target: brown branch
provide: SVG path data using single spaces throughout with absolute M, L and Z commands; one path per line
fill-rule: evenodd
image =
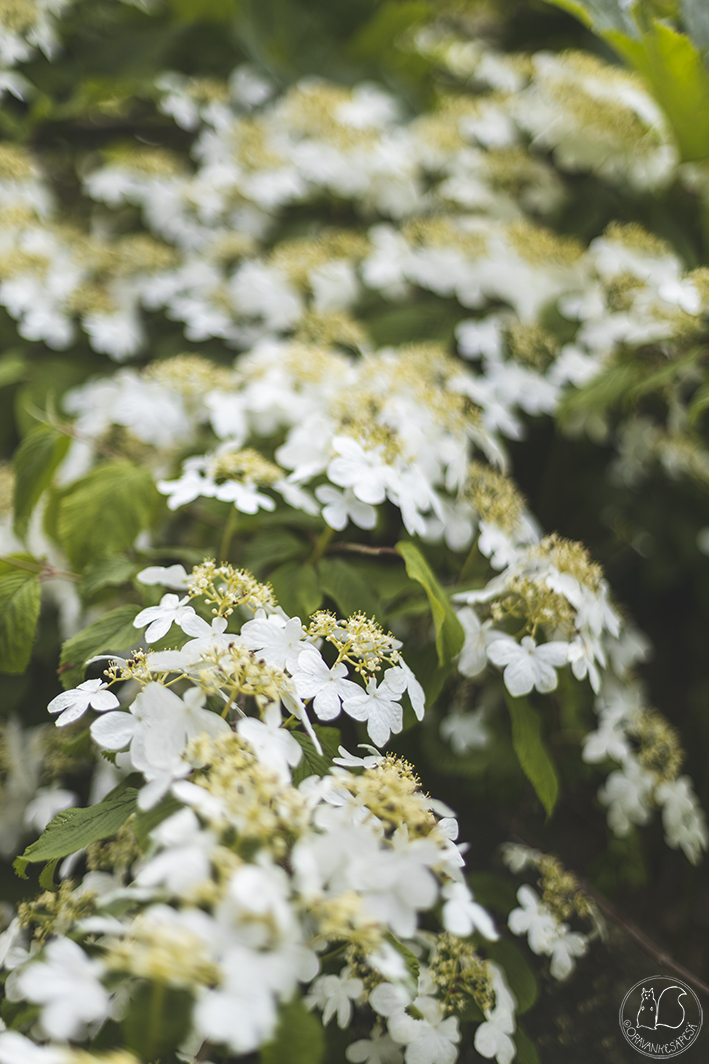
M 375 547 L 353 543 L 336 543 L 328 548 L 328 554 L 337 551 L 342 551 L 358 553 L 365 555 L 393 555 L 400 558 L 402 557 L 395 548 L 389 547 Z

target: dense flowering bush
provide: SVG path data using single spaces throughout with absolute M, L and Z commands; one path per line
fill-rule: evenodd
M 218 75 L 205 59 L 234 10 L 215 1 L 202 23 L 189 4 L 97 4 L 85 29 L 86 4 L 26 2 L 0 5 L 0 87 L 8 96 L 7 140 L 0 144 L 0 305 L 5 309 L 0 384 L 15 406 L 3 438 L 15 457 L 0 468 L 0 664 L 8 685 L 0 751 L 0 852 L 19 877 L 3 914 L 0 1064 L 60 1064 L 230 1061 L 449 1064 L 474 1054 L 506 1064 L 540 1059 L 518 1020 L 535 1002 L 539 972 L 564 982 L 605 929 L 594 890 L 545 850 L 560 848 L 547 818 L 578 806 L 605 838 L 599 882 L 642 876 L 644 833 L 654 831 L 683 863 L 700 865 L 709 837 L 675 717 L 657 710 L 643 668 L 654 648 L 585 545 L 547 525 L 514 478 L 550 422 L 581 451 L 604 457 L 583 474 L 590 498 L 659 483 L 667 493 L 707 486 L 709 459 L 704 430 L 709 271 L 666 219 L 706 209 L 708 144 L 691 139 L 677 98 L 589 51 L 505 46 L 506 20 L 485 10 L 406 15 L 394 46 L 424 86 L 418 98 L 397 78 L 388 29 L 378 77 L 293 76 L 243 53 L 259 26 L 238 23 L 234 49 L 218 52 Z M 56 71 L 96 41 L 173 41 L 197 22 L 194 50 L 143 74 L 86 82 L 73 98 Z M 671 32 L 690 56 L 700 54 L 680 27 L 610 7 L 599 27 L 647 78 L 651 36 Z M 625 542 L 642 558 L 654 533 L 627 501 Z M 472 829 L 487 817 L 497 855 L 458 842 L 458 813 Z M 707 547 L 700 506 L 686 522 L 692 542 Z M 699 62 L 693 92 L 709 96 L 709 76 Z M 573 224 L 585 200 L 601 204 L 588 221 Z

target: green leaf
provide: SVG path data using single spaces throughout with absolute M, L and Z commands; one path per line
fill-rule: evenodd
M 680 11 L 683 22 L 690 36 L 697 47 L 705 52 L 709 52 L 709 6 L 705 0 L 680 0 Z
M 244 552 L 244 560 L 246 567 L 252 570 L 268 565 L 272 566 L 277 563 L 303 554 L 306 549 L 306 541 L 286 529 L 280 528 L 270 528 L 260 531 L 247 545 Z
M 493 872 L 481 871 L 469 874 L 466 878 L 476 900 L 487 908 L 491 908 L 507 918 L 511 910 L 517 906 L 516 887 L 508 880 Z
M 538 992 L 538 986 L 536 978 L 519 947 L 508 939 L 501 938 L 494 942 L 486 943 L 485 949 L 493 960 L 498 961 L 504 970 L 508 984 L 518 1003 L 517 1013 L 522 1014 L 530 1009 L 537 1000 Z
M 85 808 L 72 808 L 57 813 L 40 837 L 26 848 L 19 860 L 25 864 L 29 863 L 51 861 L 74 853 L 92 843 L 108 837 L 116 833 L 135 809 L 138 791 L 124 781 L 98 804 Z
M 40 602 L 40 586 L 38 574 L 21 569 L 15 569 L 0 576 L 0 673 L 23 673 L 29 664 L 39 616 Z
M 300 762 L 292 772 L 293 783 L 296 787 L 302 780 L 312 775 L 325 776 L 331 768 L 334 757 L 338 756 L 338 749 L 341 739 L 339 729 L 314 725 L 315 730 L 323 751 L 322 755 L 318 753 L 310 737 L 305 732 L 295 731 L 291 733 L 301 747 L 303 754 Z
M 349 616 L 359 611 L 376 618 L 382 616 L 381 604 L 373 587 L 373 583 L 359 572 L 355 566 L 340 559 L 325 558 L 320 561 L 318 568 L 322 590 L 332 599 L 340 612 L 345 616 Z
M 409 577 L 422 585 L 428 598 L 435 626 L 435 641 L 440 666 L 444 664 L 456 656 L 462 648 L 464 640 L 464 631 L 443 589 L 439 584 L 425 559 L 417 547 L 410 541 L 401 541 L 395 545 L 397 552 L 403 557 Z
M 25 538 L 31 515 L 42 494 L 48 486 L 56 469 L 66 454 L 71 441 L 69 437 L 60 433 L 50 426 L 38 425 L 21 442 L 14 456 L 15 485 L 14 490 L 14 526 L 17 534 Z
M 384 937 L 394 948 L 404 960 L 407 969 L 415 985 L 418 985 L 420 970 L 419 962 L 414 953 L 410 950 L 390 932 L 386 932 Z
M 78 685 L 82 678 L 86 661 L 102 653 L 117 653 L 131 649 L 141 642 L 141 633 L 132 623 L 141 608 L 134 605 L 123 605 L 105 613 L 63 644 L 60 659 L 60 674 L 65 690 Z
M 39 885 L 45 890 L 52 892 L 57 892 L 59 888 L 55 883 L 54 878 L 54 873 L 60 858 L 55 858 L 46 864 L 39 876 Z
M 193 999 L 190 992 L 182 988 L 169 987 L 165 984 L 139 980 L 131 989 L 131 999 L 122 1025 L 126 1047 L 134 1052 L 142 1061 L 153 1062 L 173 1052 L 189 1031 Z
M 182 803 L 170 795 L 166 795 L 157 805 L 147 810 L 137 809 L 132 825 L 135 834 L 139 844 L 143 850 L 147 849 L 150 839 L 150 832 L 166 819 L 183 808 Z
M 638 36 L 638 28 L 626 6 L 622 7 L 618 0 L 547 0 L 553 5 L 569 12 L 600 35 L 604 35 L 607 31 L 616 31 L 627 35 L 632 38 Z
M 121 553 L 131 547 L 140 531 L 148 527 L 156 508 L 159 497 L 149 470 L 123 461 L 102 464 L 71 486 L 59 499 L 57 515 L 57 536 L 75 568 L 82 569 L 90 562 L 102 556 Z
M 542 740 L 540 717 L 525 697 L 514 698 L 505 690 L 505 697 L 512 723 L 512 740 L 515 753 L 524 772 L 550 817 L 557 800 L 559 785 L 554 765 Z
M 281 1008 L 275 1040 L 262 1048 L 260 1060 L 262 1064 L 321 1064 L 324 1055 L 325 1043 L 322 1021 L 306 1009 L 300 998 Z
M 280 566 L 269 575 L 277 600 L 288 615 L 300 617 L 304 621 L 318 608 L 322 600 L 322 595 L 316 571 L 311 565 L 290 561 Z
M 709 75 L 702 56 L 689 37 L 673 28 L 663 21 L 653 20 L 648 29 L 639 40 L 630 40 L 614 33 L 604 34 L 609 43 L 644 77 L 657 101 L 665 112 L 673 128 L 684 162 L 704 160 L 709 156 Z
M 517 1050 L 515 1061 L 519 1064 L 540 1064 L 540 1057 L 534 1044 L 519 1026 L 514 1033 L 513 1037 Z
M 23 355 L 20 351 L 12 350 L 7 352 L 0 357 L 0 388 L 12 385 L 26 379 L 28 374 L 27 366 Z
M 106 587 L 114 587 L 121 586 L 130 580 L 139 568 L 134 562 L 122 555 L 114 555 L 100 558 L 90 564 L 84 571 L 80 589 L 83 595 L 87 598 Z

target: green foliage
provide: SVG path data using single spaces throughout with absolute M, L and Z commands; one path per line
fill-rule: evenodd
M 188 990 L 171 987 L 165 984 L 140 980 L 133 987 L 128 1009 L 122 1024 L 126 1047 L 147 1064 L 173 1051 L 189 1031 L 193 998 Z
M 513 1038 L 517 1051 L 515 1059 L 519 1064 L 540 1064 L 540 1058 L 537 1050 L 534 1044 L 521 1028 L 518 1027 L 514 1033 Z
M 40 611 L 40 584 L 38 574 L 20 567 L 3 572 L 0 576 L 0 673 L 23 673 L 29 663 Z M 25 564 L 31 564 L 31 560 Z
M 86 567 L 83 573 L 80 588 L 83 595 L 87 598 L 108 587 L 119 587 L 130 581 L 137 571 L 137 566 L 132 560 L 122 555 L 111 555 L 104 557 L 100 557 Z
M 297 999 L 281 1008 L 275 1040 L 261 1050 L 261 1064 L 320 1064 L 324 1057 L 325 1041 L 323 1027 L 319 1017 L 306 1009 L 301 999 Z
M 268 576 L 273 588 L 277 599 L 287 613 L 292 616 L 298 616 L 304 621 L 320 606 L 322 595 L 317 573 L 313 567 L 289 560 L 281 565 Z
M 56 469 L 66 454 L 70 444 L 70 437 L 47 425 L 39 425 L 23 439 L 14 456 L 15 485 L 14 490 L 14 511 L 15 529 L 22 538 L 26 535 L 31 515 L 41 496 L 50 483 Z
M 396 546 L 396 550 L 404 558 L 407 573 L 411 579 L 421 584 L 427 595 L 435 627 L 435 640 L 439 664 L 443 665 L 457 655 L 462 648 L 464 640 L 464 632 L 448 598 L 419 549 L 411 541 L 400 541 Z
M 159 497 L 149 470 L 128 462 L 116 461 L 101 464 L 71 486 L 59 499 L 56 517 L 57 538 L 74 566 L 81 570 L 89 563 L 103 556 L 119 553 L 131 548 L 139 532 L 148 527 L 156 513 Z
M 556 770 L 542 739 L 542 733 L 540 717 L 527 698 L 514 698 L 505 691 L 505 700 L 511 717 L 513 746 L 521 767 L 532 785 L 548 816 L 553 812 L 559 792 L 559 782 Z
M 121 605 L 103 614 L 81 631 L 63 643 L 60 660 L 60 673 L 63 685 L 67 689 L 74 687 L 82 680 L 86 661 L 102 653 L 125 651 L 137 645 L 140 641 L 140 634 L 132 622 L 140 609 L 135 605 Z
M 636 3 L 630 8 L 619 0 L 547 0 L 574 15 L 610 44 L 623 59 L 643 76 L 669 120 L 675 134 L 683 161 L 697 161 L 709 158 L 709 74 L 702 53 L 709 45 L 709 19 L 706 6 L 701 0 L 684 0 L 681 11 L 690 36 L 666 22 L 663 11 L 655 13 L 647 4 Z
M 501 938 L 485 946 L 492 959 L 500 963 L 504 969 L 508 983 L 518 1003 L 517 1010 L 518 1014 L 523 1014 L 533 1006 L 538 996 L 538 985 L 534 973 L 527 962 L 520 948 L 513 942 L 505 938 Z
M 310 736 L 300 731 L 293 731 L 293 736 L 302 748 L 303 755 L 300 762 L 293 771 L 292 775 L 293 781 L 296 786 L 310 775 L 325 776 L 332 766 L 333 757 L 338 756 L 338 748 L 340 744 L 340 734 L 337 728 L 314 725 L 314 729 L 322 748 L 322 755 L 318 752 Z
M 25 869 L 29 863 L 52 861 L 76 852 L 92 843 L 115 834 L 135 809 L 138 791 L 125 780 L 99 803 L 87 808 L 73 808 L 57 813 L 40 837 L 26 848 L 23 854 L 16 859 L 14 866 L 18 874 L 25 879 Z
M 349 616 L 356 612 L 360 611 L 381 620 L 382 608 L 376 593 L 376 581 L 368 580 L 355 564 L 336 558 L 324 558 L 319 562 L 318 569 L 321 588 L 333 601 L 340 612 L 345 616 Z

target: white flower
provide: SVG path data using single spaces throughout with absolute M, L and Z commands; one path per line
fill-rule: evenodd
M 37 1045 L 18 1032 L 13 1030 L 8 1031 L 4 1030 L 0 1033 L 0 1064 L 66 1064 L 67 1057 L 64 1050 L 56 1047 Z
M 130 756 L 133 767 L 142 772 L 148 783 L 139 796 L 140 808 L 148 808 L 155 804 L 166 792 L 173 780 L 185 775 L 189 768 L 182 758 L 187 741 L 201 734 L 215 736 L 230 732 L 228 724 L 215 713 L 202 708 L 206 697 L 199 688 L 190 688 L 181 699 L 173 691 L 158 683 L 149 683 L 139 694 L 131 705 L 129 714 L 118 710 L 95 720 L 90 733 L 101 748 L 119 751 L 130 744 Z
M 627 757 L 622 769 L 610 773 L 604 786 L 599 789 L 598 796 L 601 802 L 608 806 L 608 821 L 615 834 L 622 837 L 628 834 L 633 824 L 646 824 L 650 815 L 649 804 L 654 787 L 654 777 L 643 769 L 635 759 Z
M 535 686 L 540 692 L 546 693 L 556 689 L 558 679 L 554 666 L 562 666 L 568 659 L 568 644 L 560 641 L 554 641 L 538 646 L 531 636 L 524 636 L 520 645 L 511 636 L 502 636 L 490 643 L 487 649 L 488 658 L 496 665 L 504 668 L 503 679 L 508 690 L 514 698 L 529 694 Z
M 552 945 L 550 971 L 553 977 L 561 981 L 566 979 L 575 968 L 575 958 L 582 956 L 588 951 L 588 939 L 585 935 L 574 932 L 569 932 L 567 925 L 562 923 L 558 927 L 559 935 Z
M 72 723 L 80 718 L 89 707 L 101 712 L 114 709 L 119 705 L 118 697 L 107 689 L 107 685 L 99 679 L 84 681 L 78 688 L 63 692 L 55 697 L 49 704 L 47 708 L 50 713 L 61 713 L 56 722 L 56 726 L 64 726 Z
M 442 921 L 446 930 L 461 937 L 467 937 L 477 930 L 488 940 L 497 940 L 499 936 L 495 929 L 492 919 L 486 910 L 475 901 L 469 889 L 465 883 L 452 881 L 445 884 L 441 891 L 442 897 L 446 899 L 442 910 Z
M 451 713 L 440 722 L 440 735 L 449 741 L 453 750 L 457 755 L 462 756 L 472 749 L 483 749 L 490 743 L 490 734 L 484 724 L 486 713 L 485 706 L 467 713 Z
M 390 686 L 387 682 L 387 674 L 379 686 L 373 676 L 368 682 L 366 692 L 344 699 L 343 706 L 345 712 L 356 720 L 367 722 L 367 730 L 372 740 L 378 747 L 382 747 L 389 739 L 391 732 L 397 733 L 401 731 L 403 724 L 402 708 L 400 703 L 401 691 Z
M 168 567 L 158 566 L 150 566 L 140 571 L 137 575 L 138 582 L 148 585 L 159 585 L 180 590 L 186 589 L 188 585 L 187 573 L 181 564 L 174 564 Z
M 283 618 L 275 614 L 266 618 L 262 611 L 258 611 L 255 618 L 245 623 L 241 630 L 241 637 L 247 647 L 260 653 L 267 663 L 277 668 L 287 668 L 292 674 L 296 672 L 300 655 L 309 644 L 303 642 L 306 635 L 299 618 L 290 618 L 284 622 Z
M 514 1008 L 514 1000 L 504 979 L 501 969 L 494 962 L 489 962 L 496 1002 L 494 1010 L 486 1010 L 486 1020 L 477 1028 L 474 1039 L 474 1046 L 477 1052 L 487 1058 L 495 1057 L 499 1064 L 510 1064 L 516 1054 L 516 1046 L 510 1035 L 515 1031 Z
M 511 930 L 515 935 L 527 934 L 530 949 L 536 954 L 550 954 L 553 943 L 558 936 L 558 922 L 547 906 L 542 903 L 534 890 L 526 884 L 518 889 L 517 897 L 522 907 L 514 909 L 509 913 L 508 924 Z
M 83 1037 L 87 1024 L 104 1020 L 108 1015 L 110 996 L 99 980 L 104 969 L 100 961 L 90 958 L 73 940 L 66 938 L 57 938 L 50 941 L 43 954 L 43 960 L 29 963 L 17 976 L 16 986 L 23 997 L 42 1006 L 40 1025 L 51 1038 L 63 1040 Z
M 388 1020 L 388 1029 L 394 1040 L 407 1046 L 405 1054 L 406 1064 L 454 1064 L 458 1055 L 457 1044 L 460 1040 L 457 1017 L 451 1016 L 444 1019 L 440 1003 L 433 997 L 417 997 L 412 1004 L 422 1015 L 423 1019 L 416 1019 L 404 1011 L 394 1013 Z
M 163 596 L 159 605 L 146 608 L 139 612 L 132 624 L 137 628 L 148 626 L 145 632 L 145 638 L 148 643 L 153 643 L 158 641 L 166 635 L 174 622 L 181 626 L 184 619 L 195 615 L 195 609 L 191 606 L 185 604 L 189 602 L 189 596 L 179 599 L 176 594 L 169 593 Z
M 290 782 L 291 776 L 290 769 L 298 765 L 302 756 L 302 750 L 298 742 L 290 732 L 281 727 L 282 719 L 280 706 L 271 704 L 266 710 L 263 721 L 248 717 L 239 721 L 236 730 L 253 748 L 261 762 L 273 769 L 284 783 Z
M 26 825 L 41 833 L 57 813 L 77 804 L 79 799 L 75 793 L 54 785 L 39 788 L 33 800 L 29 802 L 25 810 L 24 821 Z
M 343 747 L 339 745 L 338 750 L 340 757 L 333 758 L 333 763 L 346 768 L 372 768 L 381 763 L 384 759 L 380 752 L 375 748 L 365 744 L 358 744 L 359 748 L 369 750 L 370 754 L 364 757 L 358 757 L 350 753 Z
M 463 628 L 465 635 L 465 640 L 459 656 L 458 669 L 461 674 L 470 678 L 478 676 L 485 668 L 487 664 L 486 645 L 493 633 L 489 633 L 492 622 L 488 620 L 481 624 L 477 615 L 471 607 L 466 606 L 457 611 L 457 616 Z M 495 633 L 498 638 L 500 633 Z
M 342 705 L 342 700 L 362 693 L 360 686 L 347 679 L 348 671 L 344 663 L 339 663 L 330 669 L 315 648 L 310 645 L 299 655 L 296 672 L 292 676 L 298 694 L 301 699 L 313 699 L 313 709 L 320 720 L 331 720 L 339 715 Z
M 364 984 L 360 978 L 352 977 L 350 967 L 345 967 L 338 975 L 323 975 L 315 980 L 305 1000 L 306 1005 L 311 1009 L 316 1006 L 322 1010 L 322 1022 L 326 1026 L 335 1014 L 339 1028 L 344 1029 L 350 1025 L 353 1009 L 352 1004 L 363 992 Z
M 666 842 L 673 848 L 681 847 L 687 857 L 693 864 L 697 864 L 702 852 L 707 849 L 709 838 L 704 813 L 693 791 L 691 779 L 686 775 L 662 784 L 657 788 L 656 798 L 662 805 L 662 816 Z
M 338 456 L 332 459 L 327 470 L 328 478 L 337 485 L 351 488 L 357 499 L 363 503 L 376 504 L 383 502 L 386 497 L 387 489 L 392 485 L 393 469 L 385 463 L 378 450 L 366 450 L 353 438 L 342 436 L 333 437 L 332 445 Z
M 368 503 L 360 501 L 355 495 L 351 488 L 347 488 L 343 493 L 330 485 L 325 484 L 315 488 L 315 494 L 319 501 L 324 504 L 322 512 L 322 517 L 329 526 L 339 531 L 343 531 L 350 521 L 358 527 L 365 529 L 373 529 L 376 523 L 376 509 Z
M 401 1050 L 393 1041 L 387 1032 L 382 1032 L 376 1025 L 370 1035 L 369 1039 L 361 1039 L 350 1044 L 345 1050 L 345 1057 L 353 1064 L 401 1064 L 403 1057 Z
M 199 882 L 203 882 L 209 877 L 211 852 L 216 845 L 217 839 L 213 833 L 204 829 L 191 809 L 184 808 L 159 824 L 153 831 L 151 838 L 164 848 L 140 868 L 135 880 L 138 887 L 152 887 L 163 884 L 173 893 L 179 896 L 185 894 Z

